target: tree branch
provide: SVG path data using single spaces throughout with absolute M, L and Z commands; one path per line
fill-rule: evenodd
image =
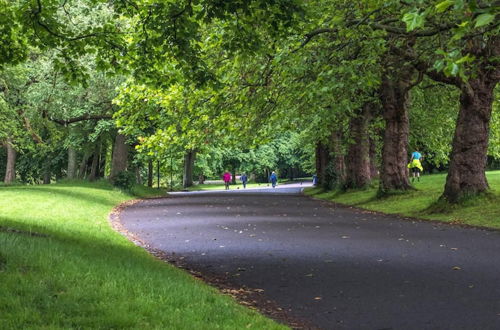
M 72 123 L 89 120 L 95 120 L 112 119 L 112 115 L 85 115 L 81 116 L 63 120 L 63 119 L 48 118 L 52 121 L 61 125 L 67 126 L 68 125 Z

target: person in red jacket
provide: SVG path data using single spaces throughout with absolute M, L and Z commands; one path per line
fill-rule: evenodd
M 224 175 L 223 173 L 223 180 L 225 184 L 225 190 L 229 190 L 229 184 L 231 180 L 231 175 L 228 171 L 225 171 Z

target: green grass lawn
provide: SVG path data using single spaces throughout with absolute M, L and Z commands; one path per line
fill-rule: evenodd
M 413 217 L 487 227 L 500 229 L 500 171 L 489 171 L 486 175 L 493 193 L 490 196 L 468 201 L 462 205 L 453 208 L 444 213 L 434 213 L 429 210 L 430 206 L 437 201 L 443 190 L 446 177 L 446 174 L 429 175 L 423 176 L 419 182 L 415 182 L 414 185 L 417 190 L 402 194 L 379 199 L 376 198 L 377 190 L 377 183 L 375 183 L 371 189 L 343 192 L 336 191 L 326 192 L 319 188 L 308 188 L 305 193 L 314 197 L 322 199 L 331 200 L 339 203 L 351 205 L 366 209 L 378 211 L 386 213 L 394 213 Z
M 220 295 L 218 291 L 178 269 L 156 259 L 111 229 L 107 215 L 116 204 L 137 197 L 113 189 L 106 183 L 73 183 L 33 186 L 0 186 L 0 329 L 120 329 L 124 328 L 145 329 L 280 329 L 286 328 L 249 309 L 240 306 L 231 297 Z M 156 193 L 144 188 L 135 191 L 135 195 L 146 196 Z

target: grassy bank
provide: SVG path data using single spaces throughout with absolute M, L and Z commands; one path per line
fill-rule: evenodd
M 0 329 L 60 329 L 81 328 L 104 329 L 136 328 L 145 329 L 272 329 L 285 328 L 236 303 L 229 297 L 220 295 L 217 291 L 178 269 L 155 259 L 111 229 L 107 217 L 112 208 L 119 203 L 135 197 L 115 190 L 105 183 L 67 183 L 58 185 L 0 187 Z M 142 197 L 156 192 L 142 188 L 134 192 Z
M 430 206 L 437 201 L 443 190 L 446 174 L 428 175 L 421 178 L 420 182 L 415 182 L 414 185 L 417 190 L 405 194 L 392 196 L 380 199 L 376 199 L 377 187 L 377 182 L 370 188 L 365 190 L 342 192 L 336 191 L 326 192 L 319 188 L 308 188 L 305 193 L 317 198 L 329 200 L 362 208 L 381 212 L 398 214 L 425 219 L 429 219 L 464 224 L 494 228 L 500 229 L 500 171 L 487 172 L 487 178 L 493 193 L 488 197 L 484 197 L 471 200 L 459 206 L 449 209 L 445 212 L 438 213 L 434 213 L 429 210 Z

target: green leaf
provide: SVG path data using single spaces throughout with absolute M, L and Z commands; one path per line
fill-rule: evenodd
M 435 7 L 438 13 L 441 13 L 445 11 L 456 2 L 453 0 L 445 0 L 445 1 L 438 3 Z
M 407 32 L 413 31 L 417 28 L 422 27 L 424 24 L 424 15 L 414 11 L 415 12 L 410 12 L 405 14 L 402 19 L 406 24 Z
M 477 28 L 486 25 L 490 23 L 494 20 L 495 16 L 495 15 L 489 13 L 485 13 L 480 15 L 476 18 L 476 22 L 475 27 Z
M 470 55 L 471 54 L 466 54 L 468 55 L 464 56 L 456 61 L 457 64 L 461 64 L 463 63 L 470 62 L 474 61 L 475 57 Z
M 433 68 L 437 71 L 441 71 L 444 67 L 445 64 L 443 60 L 439 60 L 434 63 Z

